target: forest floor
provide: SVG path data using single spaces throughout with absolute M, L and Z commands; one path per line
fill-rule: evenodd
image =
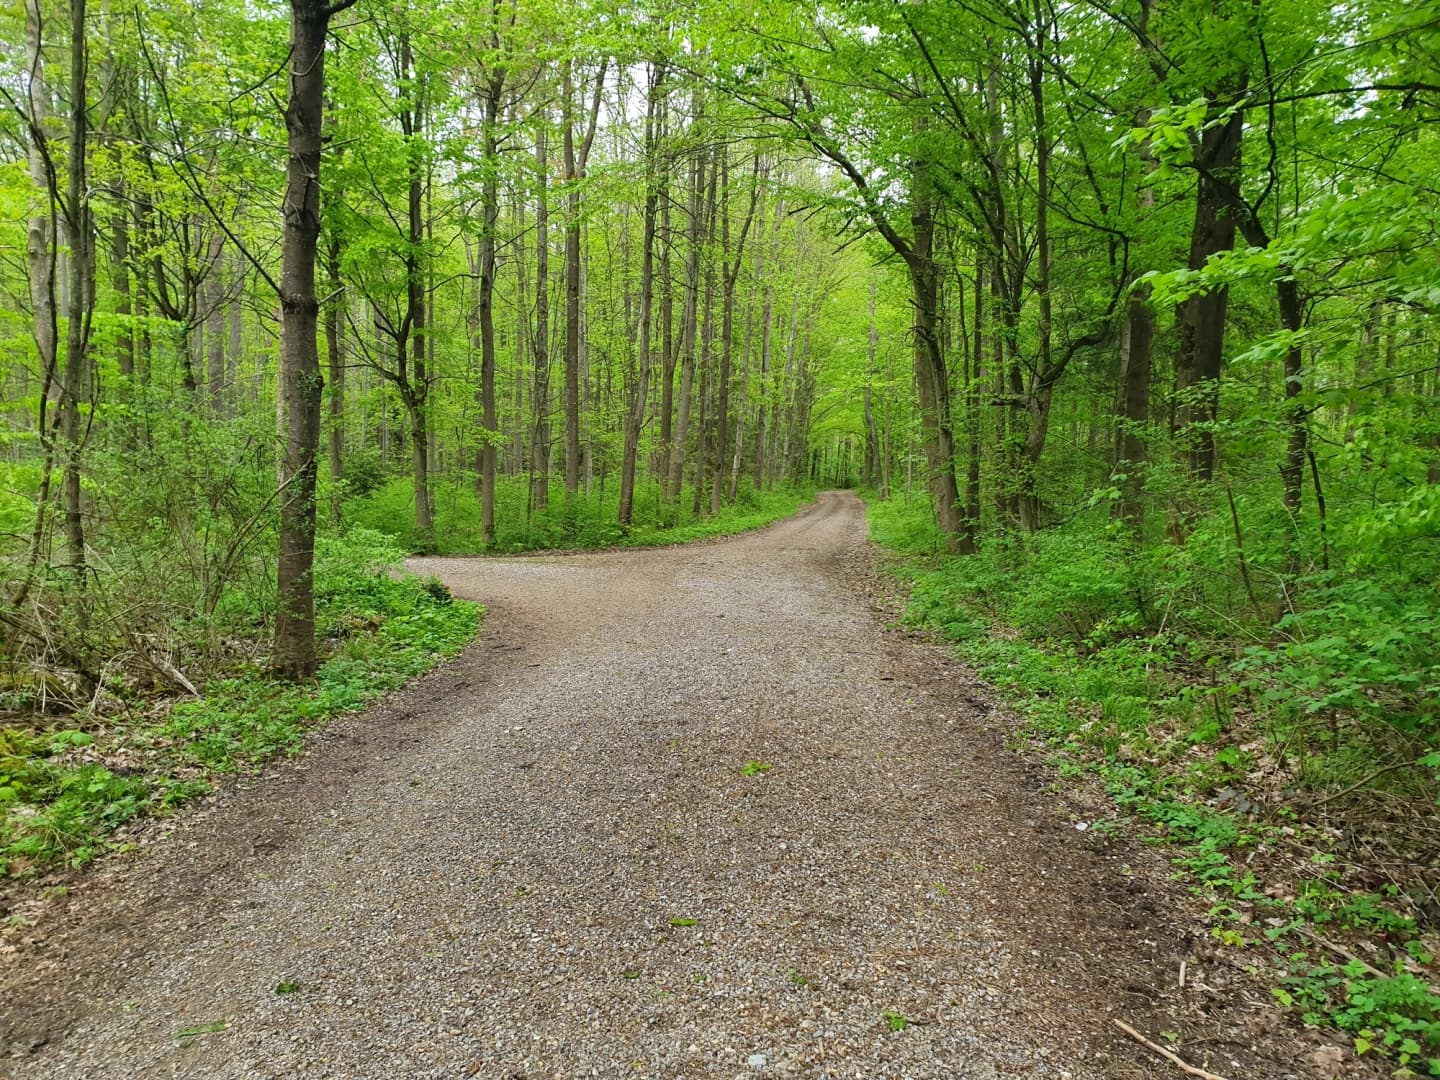
M 1115 1029 L 1117 1019 L 1227 1079 L 1338 1076 L 1337 1051 L 1287 1023 L 1232 963 L 1206 952 L 1200 916 L 1158 852 L 1078 828 L 1099 815 L 1099 795 L 1009 748 L 1012 721 L 944 649 L 887 627 L 894 596 L 874 570 L 861 501 L 831 492 L 806 511 L 761 533 L 687 547 L 552 557 L 417 560 L 413 565 L 490 608 L 480 642 L 376 708 L 329 725 L 302 756 L 234 786 L 133 855 L 110 859 L 47 902 L 31 933 L 0 959 L 0 1075 L 19 1077 L 660 1077 L 1131 1078 L 1181 1076 L 1179 1069 Z

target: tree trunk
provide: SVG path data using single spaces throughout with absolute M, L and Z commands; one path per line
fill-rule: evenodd
M 972 554 L 978 551 L 982 509 L 981 470 L 982 441 L 980 399 L 984 376 L 985 315 L 988 286 L 986 268 L 988 257 L 982 252 L 977 252 L 975 263 L 973 333 L 966 383 L 966 427 L 967 449 L 963 526 L 957 548 L 961 554 Z
M 327 248 L 327 268 L 328 286 L 332 296 L 326 309 L 324 330 L 326 340 L 329 382 L 328 392 L 329 412 L 328 462 L 331 487 L 332 519 L 338 523 L 341 518 L 345 444 L 345 363 L 341 314 L 344 303 L 340 275 L 340 242 L 333 237 Z
M 866 447 L 864 480 L 866 484 L 875 487 L 881 499 L 888 497 L 883 478 L 882 454 L 879 431 L 872 405 L 872 388 L 870 382 L 876 375 L 878 368 L 877 362 L 879 334 L 876 318 L 877 282 L 873 272 L 868 282 L 868 322 L 866 382 L 863 389 L 862 400 L 863 415 L 866 432 Z
M 562 101 L 565 112 L 563 128 L 563 152 L 567 205 L 565 240 L 565 272 L 566 294 L 564 356 L 565 386 L 565 478 L 567 498 L 575 496 L 579 489 L 581 473 L 580 416 L 581 276 L 581 200 L 580 181 L 585 177 L 588 155 L 595 135 L 606 69 L 603 61 L 598 72 L 589 115 L 589 123 L 577 152 L 574 139 L 572 61 L 567 56 L 562 69 Z
M 769 404 L 772 393 L 771 381 L 774 290 L 775 266 L 778 262 L 782 227 L 786 212 L 785 199 L 777 200 L 771 242 L 769 261 L 771 268 L 769 275 L 761 273 L 762 289 L 760 370 L 760 388 L 756 408 L 757 439 L 754 466 L 754 481 L 757 491 L 763 489 L 765 482 L 765 463 L 769 431 L 768 418 Z
M 1131 291 L 1127 300 L 1121 345 L 1119 383 L 1119 423 L 1115 453 L 1116 468 L 1124 476 L 1120 483 L 1120 498 L 1114 505 L 1114 516 L 1127 524 L 1137 540 L 1142 535 L 1144 512 L 1144 469 L 1149 455 L 1142 430 L 1149 421 L 1149 398 L 1152 370 L 1155 315 L 1149 303 L 1150 287 L 1146 285 Z M 1154 188 L 1142 187 L 1138 200 L 1140 220 L 1147 219 L 1154 206 Z M 1140 151 L 1147 173 L 1155 164 L 1148 142 Z M 1148 122 L 1149 110 L 1142 110 L 1136 117 L 1138 127 Z
M 644 148 L 646 184 L 643 210 L 638 355 L 639 373 L 625 424 L 618 520 L 627 527 L 632 520 L 636 469 L 639 443 L 647 407 L 651 361 L 651 318 L 653 258 L 658 192 L 655 161 L 665 70 L 660 62 L 650 64 L 650 84 L 648 93 Z
M 708 505 L 707 471 L 710 467 L 713 440 L 711 419 L 714 395 L 714 357 L 716 277 L 716 259 L 706 259 L 703 308 L 703 330 L 699 363 L 701 375 L 699 395 L 700 413 L 696 431 L 697 436 L 693 478 L 692 518 L 700 518 L 703 505 Z M 713 250 L 716 237 L 717 195 L 719 180 L 719 151 L 712 151 L 709 176 L 706 192 L 705 223 L 705 242 L 707 249 Z
M 1183 301 L 1177 314 L 1181 341 L 1176 363 L 1177 436 L 1192 476 L 1205 482 L 1213 479 L 1217 459 L 1213 425 L 1218 417 L 1219 391 L 1229 290 L 1222 286 Z M 1201 270 L 1211 256 L 1234 248 L 1236 216 L 1226 192 L 1238 189 L 1244 110 L 1237 107 L 1226 120 L 1220 115 L 1234 96 L 1226 94 L 1222 100 L 1212 100 L 1211 112 L 1215 119 L 1202 132 L 1196 154 L 1198 176 L 1195 215 L 1192 229 L 1188 263 L 1190 270 Z
M 317 342 L 318 303 L 315 292 L 315 263 L 320 224 L 320 198 L 325 42 L 330 18 L 347 0 L 327 6 L 319 0 L 291 0 L 290 91 L 286 114 L 287 140 L 287 182 L 284 196 L 281 294 L 282 344 L 279 381 L 280 517 L 276 623 L 272 667 L 279 676 L 300 681 L 314 676 L 317 664 L 314 629 L 313 563 L 316 520 L 315 500 L 323 386 Z
M 66 220 L 70 243 L 68 269 L 66 354 L 60 381 L 59 421 L 64 472 L 62 498 L 67 554 L 77 590 L 84 591 L 86 580 L 86 558 L 81 485 L 82 459 L 87 426 L 82 424 L 81 405 L 91 396 L 89 345 L 94 296 L 94 231 L 88 184 L 88 151 L 86 0 L 71 0 L 70 128 Z M 86 606 L 82 600 L 77 610 L 83 615 Z
M 733 330 L 735 287 L 740 258 L 736 256 L 734 274 L 731 270 L 730 159 L 728 147 L 722 147 L 719 151 L 721 157 L 720 170 L 721 257 L 724 268 L 722 287 L 722 316 L 720 365 L 717 379 L 715 421 L 715 459 L 710 496 L 710 513 L 717 516 L 722 509 L 723 489 L 729 427 L 729 403 L 733 350 Z M 755 195 L 752 187 L 751 204 L 753 208 Z
M 700 284 L 701 215 L 705 172 L 705 160 L 703 153 L 695 155 L 691 168 L 687 229 L 687 243 L 681 335 L 681 377 L 675 425 L 670 455 L 666 498 L 671 501 L 679 499 L 681 491 L 696 361 L 697 324 Z
M 906 258 L 914 303 L 914 336 L 913 357 L 931 491 L 934 499 L 937 523 L 948 544 L 953 546 L 961 530 L 960 507 L 954 460 L 955 454 L 946 363 L 938 333 L 939 295 L 939 269 L 933 257 L 934 212 L 924 165 L 916 162 L 912 174 L 911 217 L 915 238 Z
M 207 370 L 207 387 L 211 414 L 222 417 L 227 413 L 226 360 L 225 354 L 226 334 L 224 323 L 225 301 L 223 274 L 224 236 L 219 230 L 215 230 L 208 241 L 207 268 L 204 285 L 205 307 L 204 317 Z
M 402 332 L 398 337 L 397 387 L 407 410 L 411 433 L 415 531 L 421 546 L 428 551 L 433 545 L 434 521 L 429 485 L 428 375 L 426 349 L 429 328 L 422 255 L 425 237 L 424 205 L 425 187 L 424 153 L 419 141 L 424 132 L 424 101 L 420 81 L 415 72 L 411 42 L 407 32 L 401 39 L 401 70 L 405 101 L 400 115 L 407 153 L 408 205 L 405 264 L 407 293 L 406 302 L 411 366 L 407 374 L 404 354 L 407 343 Z
M 534 367 L 532 397 L 533 425 L 530 457 L 531 471 L 530 502 L 535 511 L 542 512 L 548 507 L 550 430 L 549 417 L 549 242 L 547 119 L 542 110 L 538 115 L 535 149 L 537 177 L 535 330 L 532 338 Z
M 499 160 L 497 123 L 500 97 L 504 90 L 504 77 L 496 73 L 485 83 L 482 128 L 482 162 L 484 169 L 481 204 L 482 224 L 478 255 L 479 273 L 478 319 L 481 350 L 481 379 L 480 392 L 482 445 L 479 456 L 479 475 L 483 542 L 489 546 L 495 539 L 495 495 L 497 450 L 499 438 L 495 385 L 496 363 L 494 324 L 494 303 L 496 238 L 499 216 Z

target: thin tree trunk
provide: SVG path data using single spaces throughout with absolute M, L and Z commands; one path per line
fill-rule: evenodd
M 1177 435 L 1192 476 L 1205 482 L 1214 478 L 1216 463 L 1216 449 L 1213 425 L 1218 416 L 1220 381 L 1228 303 L 1228 288 L 1221 286 L 1185 300 L 1179 308 L 1180 348 L 1176 361 Z M 1225 197 L 1226 189 L 1235 190 L 1239 176 L 1244 110 L 1238 107 L 1225 118 L 1222 111 L 1244 89 L 1212 99 L 1211 113 L 1217 118 L 1202 131 L 1195 161 L 1199 175 L 1188 263 L 1190 270 L 1202 269 L 1211 256 L 1233 248 L 1236 229 L 1235 213 Z
M 771 240 L 770 258 L 771 270 L 769 275 L 761 277 L 763 284 L 761 320 L 760 387 L 756 409 L 757 441 L 754 468 L 754 481 L 757 491 L 765 487 L 765 463 L 769 430 L 769 407 L 772 390 L 771 382 L 773 311 L 775 266 L 778 262 L 782 227 L 786 211 L 785 199 L 781 198 L 777 202 Z
M 227 414 L 228 388 L 226 384 L 226 358 L 225 354 L 226 332 L 224 324 L 225 304 L 223 273 L 224 236 L 216 229 L 209 238 L 208 267 L 205 280 L 205 335 L 207 350 L 207 379 L 210 408 L 213 415 L 223 416 Z
M 581 197 L 580 182 L 585 176 L 589 152 L 595 135 L 607 64 L 602 62 L 597 76 L 590 108 L 588 125 L 577 151 L 574 138 L 572 60 L 567 56 L 562 67 L 562 102 L 565 113 L 563 127 L 563 153 L 567 206 L 565 238 L 565 272 L 566 294 L 564 355 L 565 383 L 565 480 L 567 497 L 574 497 L 578 492 L 581 473 L 580 419 L 581 271 Z
M 82 402 L 90 398 L 89 357 L 90 324 L 94 295 L 94 232 L 88 185 L 88 150 L 86 0 L 71 0 L 70 128 L 66 217 L 70 246 L 68 270 L 66 354 L 60 381 L 59 419 L 64 470 L 62 497 L 67 554 L 77 590 L 84 592 L 86 580 L 86 558 L 81 485 L 82 460 L 86 431 L 81 415 Z M 82 600 L 77 609 L 83 616 L 86 606 Z
M 550 444 L 549 403 L 549 239 L 547 118 L 542 111 L 538 114 L 535 153 L 537 175 L 535 328 L 533 338 L 533 357 L 534 365 L 532 399 L 533 422 L 530 459 L 531 469 L 530 501 L 534 511 L 543 512 L 549 505 L 549 450 Z
M 700 283 L 701 216 L 705 173 L 705 160 L 703 154 L 697 154 L 692 162 L 688 210 L 684 300 L 682 314 L 681 351 L 681 377 L 675 425 L 669 463 L 669 474 L 666 493 L 667 500 L 678 500 L 681 491 L 696 361 L 697 324 Z
M 478 317 L 481 351 L 481 381 L 480 392 L 482 445 L 479 456 L 479 476 L 483 542 L 489 546 L 495 539 L 495 497 L 497 449 L 499 437 L 495 382 L 496 360 L 494 326 L 494 304 L 496 237 L 499 215 L 499 190 L 498 111 L 505 80 L 503 73 L 495 73 L 485 84 L 482 127 L 482 162 L 484 169 L 481 204 L 482 222 L 478 259 L 479 278 Z
M 57 233 L 58 180 L 51 168 L 46 133 L 49 91 L 45 83 L 42 16 L 38 0 L 25 0 L 27 144 L 29 172 L 36 190 L 43 194 L 45 211 L 34 214 L 27 223 L 27 262 L 34 339 L 36 343 L 41 376 L 37 402 L 36 429 L 42 451 L 40 479 L 30 540 L 26 574 L 11 600 L 15 605 L 22 603 L 40 565 L 46 544 L 47 522 L 55 460 L 55 447 L 48 410 L 58 373 L 58 337 L 55 241 Z
M 313 564 L 316 521 L 315 500 L 323 386 L 317 342 L 318 307 L 314 274 L 319 231 L 325 43 L 330 18 L 349 4 L 346 0 L 291 0 L 290 94 L 286 112 L 288 143 L 281 281 L 282 343 L 279 393 L 280 463 L 280 516 L 276 622 L 272 666 L 280 676 L 296 680 L 312 678 L 316 669 L 314 622 Z
M 328 393 L 329 409 L 328 463 L 331 486 L 331 509 L 333 521 L 340 522 L 344 473 L 345 433 L 345 363 L 341 317 L 344 304 L 340 275 L 340 242 L 332 236 L 326 252 L 328 286 L 332 296 L 326 308 L 324 329 L 326 340 L 329 381 Z
M 877 283 L 873 273 L 868 281 L 868 320 L 866 381 L 862 393 L 862 405 L 866 434 L 866 449 L 864 473 L 864 481 L 867 486 L 874 486 L 882 499 L 887 497 L 880 479 L 880 445 L 878 429 L 872 405 L 872 388 L 869 381 L 875 374 L 879 335 L 876 318 Z
M 628 526 L 632 520 L 636 469 L 639 443 L 647 406 L 651 360 L 651 317 L 653 261 L 658 185 L 656 175 L 656 144 L 663 106 L 662 98 L 665 70 L 660 62 L 650 64 L 650 83 L 648 92 L 644 147 L 646 186 L 643 211 L 638 354 L 639 372 L 625 426 L 618 519 L 621 524 Z
M 748 211 L 742 225 L 731 262 L 730 176 L 728 148 L 722 148 L 721 175 L 722 234 L 721 255 L 724 266 L 721 341 L 721 363 L 718 383 L 716 455 L 711 494 L 711 514 L 717 516 L 721 512 L 729 427 L 729 405 L 732 368 L 735 289 L 742 263 L 744 240 L 754 215 L 759 193 L 760 160 L 758 154 L 754 160 Z

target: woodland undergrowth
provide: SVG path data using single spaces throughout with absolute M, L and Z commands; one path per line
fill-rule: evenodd
M 1360 1054 L 1383 1054 L 1402 1075 L 1440 1075 L 1440 906 L 1436 894 L 1440 823 L 1440 699 L 1435 664 L 1440 636 L 1440 604 L 1427 581 L 1436 568 L 1411 559 L 1355 572 L 1314 573 L 1295 588 L 1295 602 L 1279 617 L 1222 598 L 1244 593 L 1222 519 L 1198 521 L 1188 543 L 1138 545 L 1102 506 L 1032 536 L 995 536 L 974 556 L 944 554 L 927 498 L 870 500 L 871 537 L 892 554 L 888 566 L 912 587 L 906 620 L 936 630 L 1019 713 L 1025 734 L 1044 745 L 1060 778 L 1096 774 L 1114 803 L 1113 816 L 1090 827 L 1128 832 L 1164 846 L 1179 876 L 1206 905 L 1213 941 L 1268 982 L 1277 1003 L 1297 1010 L 1306 1023 L 1345 1031 Z
M 615 520 L 618 492 L 614 484 L 569 498 L 557 496 L 541 511 L 529 506 L 529 481 L 523 476 L 501 477 L 497 484 L 497 532 L 492 545 L 484 542 L 480 509 L 472 484 L 449 479 L 437 483 L 434 497 L 436 524 L 433 536 L 418 535 L 412 525 L 413 491 L 407 479 L 395 478 L 356 488 L 343 506 L 346 521 L 387 533 L 411 553 L 450 555 L 668 545 L 748 531 L 788 516 L 814 498 L 814 486 L 791 486 L 758 490 L 746 478 L 737 485 L 735 500 L 714 515 L 695 512 L 693 487 L 686 484 L 678 500 L 665 500 L 658 482 L 637 479 L 633 518 L 628 527 Z
M 184 802 L 209 791 L 220 775 L 252 769 L 274 756 L 299 751 L 307 733 L 334 716 L 359 708 L 458 651 L 474 636 L 484 609 L 455 599 L 438 582 L 399 572 L 404 553 L 382 534 L 358 528 L 319 538 L 316 575 L 317 621 L 326 659 L 313 683 L 294 684 L 272 678 L 257 655 L 260 628 L 267 622 L 264 596 L 235 591 L 210 615 L 235 636 L 228 649 L 198 656 L 190 669 L 200 688 L 171 659 L 152 654 L 147 665 L 171 673 L 166 684 L 136 678 L 117 654 L 84 704 L 65 696 L 50 701 L 50 710 L 37 709 L 31 686 L 12 688 L 0 744 L 0 877 L 29 878 L 56 868 L 79 868 L 108 850 L 129 846 L 124 827 L 140 815 L 166 816 Z M 173 680 L 188 682 L 197 693 L 182 692 Z

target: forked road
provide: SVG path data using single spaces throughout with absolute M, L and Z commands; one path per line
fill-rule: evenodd
M 139 856 L 114 861 L 0 971 L 0 1068 L 18 1077 L 732 1077 L 782 1075 L 929 1078 L 1158 1076 L 1170 1067 L 1109 1031 L 1109 1016 L 1142 1021 L 1146 987 L 1124 984 L 1139 970 L 1169 983 L 1179 945 L 1134 922 L 1134 897 L 1106 893 L 1119 863 L 1090 850 L 1057 801 L 1000 743 L 999 727 L 941 652 L 886 629 L 863 595 L 865 516 L 858 498 L 828 493 L 811 510 L 756 535 L 682 548 L 559 557 L 420 560 L 416 566 L 492 609 L 477 646 L 381 707 L 331 727 L 301 760 L 235 789 Z

